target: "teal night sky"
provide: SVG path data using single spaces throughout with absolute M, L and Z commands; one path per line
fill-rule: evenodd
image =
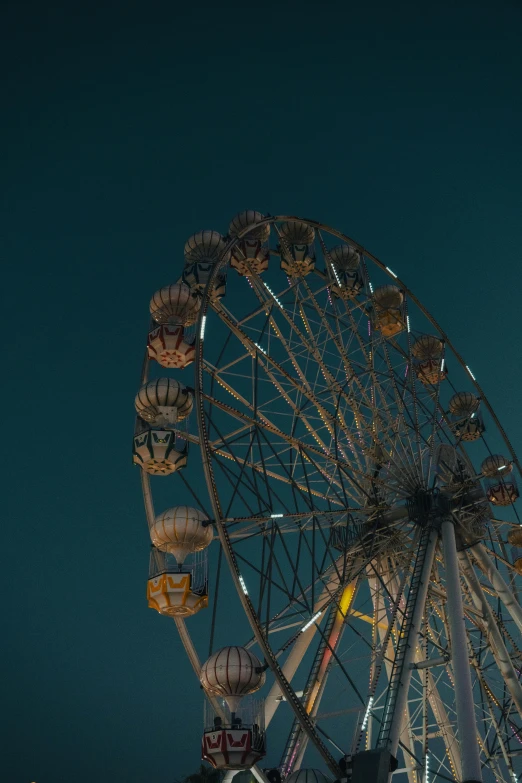
M 203 700 L 172 623 L 148 610 L 145 595 L 149 544 L 137 472 L 130 463 L 134 396 L 138 387 L 151 293 L 180 275 L 185 239 L 203 227 L 225 232 L 232 215 L 243 209 L 308 216 L 335 226 L 360 242 L 396 270 L 447 331 L 485 389 L 516 449 L 522 447 L 520 317 L 522 296 L 521 5 L 516 0 L 416 2 L 239 3 L 33 2 L 6 0 L 2 14 L 2 226 L 4 347 L 2 573 L 4 577 L 2 781 L 13 783 L 172 783 L 198 766 Z

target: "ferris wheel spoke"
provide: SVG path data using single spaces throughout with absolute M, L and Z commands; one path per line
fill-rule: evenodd
M 390 401 L 384 391 L 379 384 L 378 391 L 380 402 L 379 409 L 381 413 L 375 420 L 376 428 L 380 425 L 379 434 L 385 447 L 389 448 L 391 452 L 394 468 L 390 473 L 394 477 L 402 477 L 407 493 L 411 493 L 419 478 L 418 470 L 415 466 L 415 456 L 410 434 L 410 430 L 403 417 L 403 428 L 400 427 L 401 415 L 399 411 L 397 416 L 393 416 L 390 409 Z M 382 415 L 383 411 L 388 412 L 389 426 L 390 432 L 386 431 L 388 428 Z
M 275 588 L 281 592 L 289 601 L 295 602 L 297 599 L 286 583 L 284 572 L 275 553 L 271 550 L 269 562 L 266 566 L 271 577 L 265 581 L 269 589 Z M 266 573 L 252 563 L 248 558 L 244 557 L 238 552 L 236 553 L 237 558 L 250 570 L 258 574 L 263 580 L 266 575 Z M 281 580 L 282 584 L 275 581 L 273 574 L 274 566 L 278 575 Z M 270 604 L 271 594 L 269 593 L 265 601 L 268 607 Z M 307 611 L 309 607 L 303 603 L 303 610 Z M 260 604 L 262 594 L 260 589 Z M 258 615 L 261 617 L 262 613 L 258 611 Z M 269 540 L 268 536 L 265 540 Z
M 391 367 L 388 349 L 384 342 L 383 349 L 385 358 L 389 373 L 399 415 L 403 423 L 404 430 L 409 436 L 410 432 L 415 434 L 415 440 L 416 454 L 410 439 L 411 463 L 416 473 L 418 480 L 422 481 L 419 425 L 415 400 L 413 405 L 414 410 L 413 415 L 409 409 L 404 403 L 399 392 L 396 376 Z M 410 421 L 406 421 L 407 416 Z
M 344 360 L 344 369 L 347 377 L 358 378 L 357 374 L 353 371 L 353 366 L 349 365 L 347 361 L 346 356 L 337 344 L 335 335 L 331 329 L 328 329 L 328 336 L 337 346 L 340 354 Z M 361 413 L 361 408 L 356 406 L 355 398 L 350 398 L 350 411 L 355 412 L 360 422 L 365 420 Z M 310 300 L 312 301 L 316 310 L 320 313 L 319 307 L 312 293 L 306 283 L 303 280 L 303 284 L 308 292 Z M 364 428 L 370 439 L 376 442 L 375 435 L 371 427 L 367 425 Z M 375 415 L 374 405 L 366 393 L 364 396 L 364 403 L 371 408 Z M 312 340 L 316 340 L 316 333 L 307 325 L 307 330 L 310 335 Z M 343 400 L 348 401 L 342 388 L 339 394 L 339 403 L 341 398 L 341 391 L 343 394 Z M 358 390 L 361 394 L 363 387 L 359 382 Z M 330 376 L 329 381 L 339 383 Z M 328 377 L 326 369 L 322 372 Z M 340 423 L 345 424 L 342 418 Z M 346 433 L 346 424 L 343 429 Z M 350 441 L 353 436 L 349 435 Z M 300 304 L 301 308 L 304 306 Z
M 321 412 L 322 412 L 322 411 L 321 410 Z M 324 446 L 323 447 L 324 449 Z M 344 456 L 345 456 L 345 455 L 344 454 Z
M 498 570 L 487 553 L 485 546 L 480 542 L 470 548 L 470 549 L 480 568 L 489 581 L 496 593 L 499 599 L 508 611 L 520 631 L 522 632 L 522 608 L 514 596 Z
M 232 471 L 228 463 L 220 460 L 216 460 L 216 464 L 219 468 L 227 483 L 231 491 L 232 497 L 238 497 L 251 516 L 256 513 L 249 503 L 243 492 L 239 491 L 238 487 L 240 486 L 237 474 Z M 223 511 L 223 516 L 226 520 L 232 502 L 228 501 L 228 509 Z M 256 496 L 252 487 L 244 487 L 242 488 L 250 491 L 249 495 Z
M 306 596 L 310 595 L 313 589 L 313 582 L 306 587 L 302 594 L 299 594 L 294 598 L 281 610 L 270 619 L 267 628 L 267 633 L 273 633 L 302 624 L 302 612 L 299 608 L 300 605 L 305 605 L 304 601 L 308 602 L 310 600 Z M 317 607 L 321 607 L 331 594 L 331 590 L 332 586 L 335 582 L 332 572 L 328 571 L 316 578 L 316 585 L 321 588 L 321 593 L 314 605 L 314 615 L 317 610 Z M 293 617 L 299 617 L 299 623 L 287 622 Z M 249 647 L 255 642 L 255 637 L 248 642 L 246 646 Z M 281 622 L 285 625 L 276 625 Z M 313 625 L 309 627 L 316 629 Z
M 302 475 L 299 483 L 295 478 L 295 471 L 282 463 L 280 453 L 268 439 L 265 428 L 260 428 L 258 431 L 273 456 L 286 474 L 294 492 L 294 501 L 297 509 L 297 497 L 294 491 L 299 490 L 301 500 L 312 510 L 315 506 L 311 496 L 318 496 L 318 491 L 310 486 L 309 480 Z M 302 446 L 301 442 L 295 442 L 290 445 L 296 450 L 296 460 L 297 455 L 304 452 L 306 455 L 306 460 L 315 466 L 318 474 L 321 478 L 321 483 L 326 483 L 328 487 L 327 491 L 328 495 L 321 493 L 320 496 L 332 503 L 344 506 L 343 500 L 339 497 L 338 493 L 334 490 L 332 485 L 338 482 L 330 481 L 327 473 L 325 477 L 324 471 L 319 468 L 308 453 L 308 449 Z M 318 456 L 323 457 L 319 451 Z M 304 479 L 305 483 L 301 483 Z
M 284 379 L 314 406 L 323 420 L 323 426 L 332 438 L 333 432 L 329 414 L 312 389 L 305 375 L 299 366 L 296 358 L 289 349 L 279 329 L 276 333 L 279 339 L 283 344 L 294 368 L 296 369 L 299 381 L 288 373 L 279 362 L 275 361 L 265 350 L 261 348 L 243 332 L 236 327 L 233 331 L 239 339 L 249 347 L 254 358 L 259 358 L 259 352 L 262 356 L 261 366 L 280 393 L 293 409 L 297 412 L 297 406 L 291 399 L 288 393 L 283 386 L 280 379 Z M 304 415 L 299 411 L 300 419 L 314 436 L 319 445 L 326 450 L 326 446 L 317 433 L 317 428 L 310 425 Z M 216 312 L 228 321 L 229 328 L 233 329 L 233 321 L 226 316 L 222 310 L 216 307 Z M 344 454 L 345 461 L 347 459 L 346 454 Z
M 514 721 L 512 717 L 511 710 L 512 702 L 511 698 L 501 700 L 494 692 L 494 684 L 487 680 L 483 663 L 479 659 L 470 633 L 468 631 L 468 644 L 470 655 L 470 660 L 476 674 L 477 680 L 481 687 L 482 703 L 487 705 L 487 709 L 492 723 L 495 727 L 499 742 L 505 747 L 509 747 L 514 736 L 520 744 L 522 735 L 520 727 Z
M 361 403 L 368 408 L 373 410 L 373 405 L 369 395 L 364 388 L 360 379 L 360 374 L 366 372 L 366 367 L 362 365 L 353 364 L 349 362 L 348 355 L 342 349 L 338 343 L 335 335 L 330 327 L 328 329 L 328 335 L 334 343 L 343 359 L 345 376 L 347 381 L 355 383 L 358 392 L 361 396 Z M 356 397 L 346 397 L 343 387 L 343 400 L 349 403 L 349 407 L 354 414 L 358 423 L 357 428 L 361 428 L 362 422 L 365 422 L 365 416 L 362 414 L 361 405 L 357 403 Z M 363 429 L 369 436 L 371 440 L 376 441 L 371 427 L 366 424 Z M 313 299 L 316 309 L 319 310 L 317 302 Z M 355 367 L 360 371 L 356 372 Z
M 305 701 L 308 705 L 307 710 L 316 716 L 332 663 L 336 663 L 354 692 L 358 691 L 357 687 L 349 675 L 337 653 L 338 645 L 342 637 L 343 631 L 349 628 L 355 630 L 350 622 L 351 606 L 356 589 L 357 580 L 352 580 L 344 589 L 340 602 L 331 607 L 331 618 L 334 622 L 325 627 L 324 631 L 320 630 L 322 637 L 321 648 L 316 655 L 309 679 L 310 687 L 305 690 Z M 294 729 L 291 733 L 289 740 L 293 747 L 302 742 L 300 752 L 295 763 L 298 763 L 306 748 L 306 740 L 301 734 L 299 728 L 294 725 Z M 291 746 L 287 754 L 287 756 L 291 756 Z M 363 695 L 358 694 L 360 703 Z M 357 613 L 352 616 L 357 617 L 361 613 Z M 289 766 L 288 771 L 292 771 Z
M 289 485 L 298 489 L 300 493 L 307 494 L 308 492 L 307 488 L 301 485 L 296 481 L 255 463 L 245 461 L 233 456 L 230 451 L 213 447 L 215 448 L 211 449 L 213 456 L 225 459 L 229 462 L 232 461 L 237 462 L 240 466 L 244 461 L 250 470 L 258 472 L 283 484 Z M 344 503 L 342 504 L 334 498 L 329 497 L 315 489 L 309 491 L 316 497 L 335 504 L 342 505 L 343 509 L 339 509 L 339 513 L 345 513 Z M 179 434 L 183 439 L 195 444 L 200 445 L 200 441 L 199 437 L 183 432 L 179 432 Z M 173 432 L 178 433 L 178 431 L 174 429 Z M 222 470 L 224 463 L 221 464 Z
M 364 492 L 351 472 L 352 468 L 345 461 L 338 460 L 331 456 L 325 448 L 323 452 L 310 444 L 306 444 L 269 423 L 265 416 L 260 414 L 262 420 L 258 421 L 226 403 L 208 397 L 208 395 L 202 395 L 213 407 L 217 408 L 249 426 L 257 428 L 260 434 L 266 439 L 267 432 L 280 438 L 297 451 L 303 453 L 319 472 L 324 475 L 319 463 L 314 460 L 312 454 L 322 461 L 326 459 L 329 464 L 333 463 L 343 470 L 344 477 L 352 486 Z M 342 485 L 329 474 L 328 478 L 339 487 Z M 220 435 L 221 441 L 226 445 L 227 437 Z M 350 492 L 351 499 L 356 500 L 358 496 Z M 274 451 L 274 456 L 279 458 L 279 453 Z
M 380 383 L 377 383 L 377 391 L 381 406 L 377 406 L 375 398 L 370 401 L 370 396 L 365 396 L 365 404 L 372 411 L 373 427 L 377 426 L 379 430 L 379 437 L 383 439 L 385 447 L 389 448 L 389 455 L 394 465 L 394 470 L 400 473 L 409 469 L 412 451 L 411 442 L 407 448 L 402 440 L 397 437 L 397 416 L 392 414 L 389 401 Z M 368 427 L 366 429 L 375 445 L 380 444 L 373 430 Z M 371 374 L 368 374 L 369 395 L 376 395 L 371 381 Z M 376 376 L 377 380 L 388 380 L 386 373 L 379 371 Z M 405 421 L 403 430 L 407 433 L 409 429 Z M 399 403 L 398 416 L 403 409 Z M 395 388 L 395 399 L 397 399 L 397 392 Z
M 277 524 L 272 520 L 273 525 L 271 531 L 265 531 L 264 548 L 267 542 L 270 552 L 270 557 L 265 557 L 263 561 L 263 569 L 258 569 L 252 563 L 245 560 L 246 565 L 262 575 L 270 570 L 272 561 L 276 564 L 277 569 L 285 585 L 284 589 L 289 599 L 288 607 L 284 611 L 279 613 L 272 620 L 266 619 L 266 633 L 269 633 L 281 618 L 288 618 L 290 607 L 294 607 L 294 611 L 301 606 L 310 609 L 311 605 L 316 605 L 314 597 L 314 586 L 316 585 L 321 588 L 323 597 L 330 595 L 334 584 L 338 585 L 344 582 L 346 567 L 344 556 L 338 557 L 336 561 L 327 566 L 324 562 L 318 567 L 312 558 L 311 565 L 311 584 L 305 589 L 298 577 L 299 562 L 294 560 L 280 536 L 282 531 L 278 530 Z M 282 545 L 282 554 L 289 569 L 293 574 L 293 584 L 290 590 L 282 573 L 288 569 L 280 563 L 276 551 L 276 544 L 278 540 Z M 266 595 L 267 582 L 262 579 L 259 591 L 260 608 L 264 599 L 268 607 L 270 603 L 270 594 Z M 302 623 L 306 623 L 306 616 L 301 615 Z M 335 600 L 335 595 L 331 595 L 330 600 Z M 308 545 L 308 552 L 312 554 Z M 296 588 L 300 589 L 296 595 Z M 263 614 L 259 609 L 259 615 Z M 322 606 L 321 612 L 325 610 Z
M 218 431 L 220 441 L 224 443 L 226 450 L 219 449 L 214 452 L 226 457 L 235 464 L 241 470 L 245 465 L 262 474 L 266 477 L 269 476 L 285 482 L 300 490 L 301 494 L 313 494 L 320 497 L 327 497 L 316 490 L 306 489 L 296 482 L 289 473 L 287 468 L 282 461 L 280 451 L 275 450 L 272 443 L 269 442 L 265 434 L 265 428 L 259 430 L 267 442 L 276 461 L 286 474 L 286 477 L 267 469 L 264 464 L 260 465 L 238 458 L 234 451 L 226 442 L 226 437 L 221 434 L 217 428 L 215 421 L 212 421 L 212 427 Z M 227 412 L 242 420 L 245 418 L 245 415 L 222 403 L 218 404 L 214 399 L 212 401 L 213 406 L 218 407 Z M 247 423 L 253 427 L 258 428 L 258 422 L 247 417 Z M 251 481 L 249 481 L 249 489 L 255 493 L 255 487 Z M 274 433 L 281 437 L 281 431 L 274 429 Z M 342 502 L 333 498 L 333 502 Z M 221 468 L 224 469 L 223 465 L 220 463 Z
M 359 511 L 359 509 L 347 507 L 340 509 L 316 510 L 302 512 L 281 512 L 276 518 L 271 514 L 254 514 L 253 516 L 225 517 L 223 521 L 227 526 L 231 538 L 235 535 L 234 530 L 235 526 L 241 525 L 241 532 L 237 535 L 248 534 L 250 529 L 256 529 L 263 523 L 271 523 L 274 518 L 284 519 L 285 528 L 281 527 L 281 533 L 308 530 L 313 516 L 318 516 L 324 519 L 323 527 L 338 527 L 342 522 L 346 523 L 347 515 L 351 512 Z
M 473 601 L 477 609 L 481 609 L 484 617 L 484 624 L 481 623 L 485 639 L 491 651 L 515 705 L 519 715 L 522 719 L 522 688 L 515 671 L 501 633 L 495 621 L 492 610 L 481 589 L 479 581 L 466 553 L 459 553 L 459 558 L 463 575 Z
M 315 718 L 317 728 L 322 731 L 321 725 L 317 718 L 318 711 L 326 686 L 333 662 L 337 662 L 353 691 L 359 698 L 364 703 L 355 683 L 346 670 L 338 657 L 337 651 L 345 629 L 350 605 L 357 590 L 359 579 L 348 585 L 345 589 L 341 601 L 342 608 L 332 607 L 324 630 L 318 629 L 322 637 L 314 659 L 303 694 L 303 700 L 306 706 L 306 711 Z M 294 721 L 280 764 L 281 768 L 289 775 L 295 768 L 299 769 L 308 744 L 308 738 L 304 735 L 298 722 Z
M 436 726 L 441 733 L 451 768 L 445 767 L 444 760 L 440 759 L 439 775 L 441 769 L 445 768 L 459 780 L 461 776 L 461 764 L 459 748 L 445 705 L 445 701 L 440 695 L 437 682 L 430 669 L 425 669 L 427 675 L 426 680 L 427 693 L 426 694 Z M 395 576 L 391 578 L 396 586 L 393 593 L 404 607 L 405 602 Z M 424 653 L 420 646 L 416 644 L 414 657 L 417 664 L 424 663 Z M 391 664 L 388 664 L 388 680 L 391 675 Z M 433 631 L 428 622 L 428 629 L 432 637 Z M 439 683 L 442 678 L 442 672 L 438 678 Z M 399 625 L 396 632 L 399 633 Z
M 293 329 L 299 336 L 301 342 L 308 355 L 313 354 L 317 361 L 320 369 L 323 374 L 330 383 L 331 386 L 333 382 L 336 386 L 338 385 L 319 355 L 319 351 L 317 349 L 313 350 L 313 344 L 298 330 Z M 273 317 L 271 320 L 274 325 L 278 336 L 285 346 L 286 351 L 297 368 L 299 372 L 300 379 L 306 384 L 306 378 L 303 372 L 299 370 L 297 363 L 295 363 L 295 353 L 291 352 L 287 342 L 283 338 L 281 331 L 276 325 Z M 308 329 L 310 333 L 310 338 L 313 339 L 314 337 L 312 330 Z M 302 307 L 301 303 L 299 306 Z
M 305 312 L 304 303 L 303 299 L 297 299 L 296 301 L 307 332 L 309 336 L 308 340 L 301 335 L 303 343 L 317 361 L 318 367 L 327 382 L 328 387 L 332 390 L 337 389 L 337 398 L 333 394 L 333 399 L 339 421 L 343 432 L 350 441 L 353 436 L 345 421 L 339 408 L 341 396 L 345 397 L 344 392 L 344 382 L 341 386 L 340 380 L 334 377 L 330 371 L 328 365 L 322 358 L 320 349 L 318 345 L 318 333 L 311 327 Z M 353 374 L 351 367 L 347 364 L 345 354 L 340 350 L 333 332 L 324 317 L 321 321 L 321 325 L 327 328 L 328 336 L 338 350 L 340 358 L 343 360 L 345 380 L 348 376 Z M 307 292 L 309 298 L 318 314 L 322 315 L 316 300 L 311 291 L 303 280 L 302 284 Z
M 300 664 L 304 657 L 317 632 L 319 627 L 318 623 L 313 623 L 296 636 L 292 637 L 293 643 L 290 649 L 290 652 L 282 668 L 285 676 L 290 683 L 298 669 Z M 265 720 L 267 725 L 269 724 L 274 715 L 279 703 L 278 698 L 281 692 L 278 683 L 274 684 L 265 701 Z M 312 609 L 314 616 L 330 599 L 335 581 L 330 584 L 329 581 L 325 584 Z

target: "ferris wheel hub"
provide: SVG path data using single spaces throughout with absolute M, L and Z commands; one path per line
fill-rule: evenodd
M 435 488 L 431 490 L 419 489 L 410 497 L 406 501 L 409 520 L 421 525 L 432 524 L 437 520 L 447 515 L 451 512 L 451 503 L 448 497 Z

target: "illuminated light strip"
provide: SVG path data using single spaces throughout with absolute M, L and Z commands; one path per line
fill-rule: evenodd
M 267 354 L 266 350 L 261 347 L 258 343 L 254 343 L 255 347 L 260 350 L 263 354 L 267 355 Z
M 407 331 L 409 332 L 411 331 L 410 324 L 410 319 L 408 314 L 406 319 L 407 323 Z
M 370 697 L 368 703 L 364 717 L 363 722 L 361 729 L 361 732 L 365 730 L 368 722 L 371 710 L 372 705 L 374 700 L 374 697 Z
M 330 264 L 335 276 L 337 282 L 340 288 L 341 286 L 342 288 L 342 284 L 338 276 L 335 266 L 331 260 L 330 259 Z
M 282 513 L 274 513 L 270 515 L 272 519 L 273 518 L 280 518 L 284 517 L 284 514 Z
M 204 337 L 205 328 L 206 324 L 206 320 L 207 316 L 205 314 L 202 318 L 201 326 L 200 331 L 200 339 L 203 339 Z
M 397 278 L 397 275 L 387 266 L 386 265 L 386 270 L 395 278 Z
M 441 364 L 440 371 L 442 372 L 444 371 L 445 359 L 443 358 L 441 362 Z
M 429 783 L 429 755 L 427 752 L 426 756 L 425 767 L 425 779 L 424 783 Z
M 369 282 L 369 288 L 371 293 L 373 293 L 373 286 L 371 282 Z
M 239 577 L 239 581 L 241 585 L 243 592 L 246 595 L 248 595 L 248 590 L 247 590 L 245 582 L 242 576 L 240 574 Z
M 269 292 L 275 301 L 281 309 L 285 309 L 281 303 L 274 293 L 270 288 L 266 282 L 262 281 Z
M 320 610 L 303 626 L 300 632 L 302 633 L 306 631 L 321 615 L 322 614 L 322 610 Z
M 466 368 L 471 377 L 475 382 L 476 380 L 476 379 L 474 375 L 468 365 L 466 365 Z

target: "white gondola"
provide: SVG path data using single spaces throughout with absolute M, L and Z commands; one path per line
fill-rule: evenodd
M 202 759 L 209 763 L 216 769 L 240 770 L 249 769 L 266 755 L 266 738 L 264 720 L 264 703 L 248 696 L 243 698 L 239 710 L 232 714 L 225 702 L 219 699 L 213 704 L 205 701 L 204 722 L 204 731 L 202 739 Z
M 266 675 L 260 661 L 251 651 L 239 646 L 229 646 L 221 649 L 214 653 L 203 665 L 200 676 L 201 683 L 205 691 L 210 695 L 223 697 L 227 703 L 231 712 L 234 713 L 237 709 L 243 696 L 251 694 L 261 688 L 265 681 Z
M 474 393 L 465 391 L 456 393 L 449 401 L 449 417 L 451 424 L 453 430 L 458 439 L 467 442 L 477 440 L 485 430 L 484 424 L 480 410 L 480 400 Z
M 417 377 L 424 385 L 432 385 L 442 382 L 447 376 L 447 369 L 446 364 L 443 358 L 444 348 L 444 344 L 441 339 L 433 335 L 422 335 L 414 341 L 411 348 L 411 352 L 413 356 L 413 367 Z
M 163 426 L 174 425 L 186 418 L 191 412 L 194 401 L 192 390 L 173 378 L 159 378 L 143 385 L 138 392 L 135 399 L 135 408 L 139 417 L 153 426 Z
M 516 480 L 513 471 L 513 465 L 510 460 L 499 454 L 488 456 L 482 463 L 481 470 L 485 478 L 486 494 L 489 502 L 496 506 L 508 506 L 515 502 L 519 496 L 519 492 Z
M 187 337 L 185 328 L 182 326 L 172 326 L 168 324 L 164 324 L 157 327 L 149 333 L 148 338 L 147 349 L 149 358 L 156 360 L 162 367 L 179 369 L 183 369 L 193 362 L 195 357 L 195 335 Z
M 148 606 L 163 615 L 171 617 L 190 617 L 208 606 L 208 563 L 206 551 L 199 552 L 190 558 L 190 562 L 180 564 L 172 554 L 157 549 L 153 547 L 151 551 L 147 587 L 147 594 Z
M 266 224 L 259 226 L 254 225 L 264 218 L 262 213 L 252 210 L 247 210 L 237 214 L 230 223 L 229 230 L 229 236 L 235 237 L 249 226 L 254 227 L 238 241 L 231 251 L 230 266 L 243 276 L 254 274 L 260 274 L 268 269 L 270 254 L 268 246 L 268 241 L 270 234 L 270 226 Z
M 404 296 L 401 290 L 396 286 L 391 284 L 387 284 L 376 288 L 373 294 L 373 305 L 374 303 L 373 316 L 374 328 L 387 338 L 394 337 L 405 329 L 406 323 L 404 309 Z
M 213 535 L 213 528 L 204 513 L 198 509 L 188 506 L 177 506 L 168 509 L 157 516 L 150 530 L 151 539 L 154 546 L 163 551 L 171 553 L 179 564 L 183 564 L 188 555 L 206 549 L 212 541 Z
M 133 462 L 138 465 L 148 474 L 162 476 L 170 474 L 185 467 L 187 463 L 188 443 L 177 436 L 172 430 L 156 429 L 147 429 L 135 435 L 133 443 Z
M 360 294 L 364 286 L 364 280 L 361 268 L 361 260 L 360 253 L 354 248 L 347 244 L 336 246 L 329 251 L 328 256 L 329 265 L 325 268 L 325 273 L 331 280 L 330 289 L 333 295 L 344 300 L 355 298 Z
M 288 275 L 292 277 L 306 276 L 315 268 L 315 258 L 314 247 L 315 231 L 313 227 L 302 221 L 287 221 L 280 226 L 280 241 L 279 248 L 281 259 L 281 269 Z
M 201 304 L 201 299 L 194 294 L 188 285 L 180 282 L 169 286 L 164 287 L 155 292 L 150 302 L 149 307 L 152 318 L 159 324 L 168 324 L 172 326 L 190 326 L 196 322 Z
M 185 264 L 182 278 L 182 282 L 189 286 L 192 292 L 198 295 L 203 294 L 216 263 L 223 258 L 226 245 L 224 238 L 217 231 L 205 230 L 195 234 L 185 243 Z M 218 299 L 224 296 L 226 287 L 226 278 L 224 273 L 220 272 L 217 276 L 211 292 L 212 298 Z

